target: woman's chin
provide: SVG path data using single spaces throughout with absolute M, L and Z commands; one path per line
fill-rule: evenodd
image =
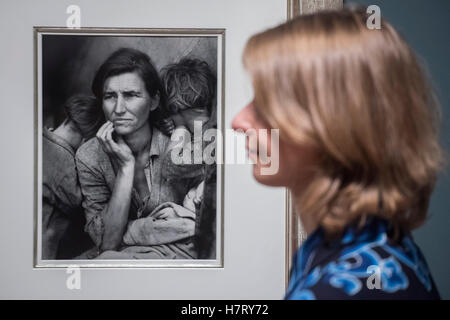
M 114 129 L 115 133 L 119 135 L 124 136 L 128 135 L 133 132 L 132 128 L 125 126 L 116 126 Z
M 269 170 L 262 170 L 263 168 L 256 164 L 254 164 L 253 167 L 253 175 L 256 181 L 264 185 L 275 187 L 280 187 L 286 185 L 280 179 L 280 177 L 276 174 L 270 174 L 264 173 Z

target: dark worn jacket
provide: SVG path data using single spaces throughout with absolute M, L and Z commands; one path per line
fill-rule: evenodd
M 75 151 L 67 142 L 44 127 L 42 141 L 42 155 L 43 159 L 42 180 L 42 259 L 47 259 L 68 258 L 72 255 L 80 254 L 84 248 L 80 242 L 78 248 L 61 248 L 62 242 L 67 244 L 63 238 L 73 242 L 78 240 L 73 237 L 69 240 L 67 236 L 68 231 L 73 224 L 77 224 L 84 219 L 83 213 L 81 205 L 82 201 L 81 189 L 78 183 L 75 162 Z M 77 235 L 82 237 L 82 228 Z

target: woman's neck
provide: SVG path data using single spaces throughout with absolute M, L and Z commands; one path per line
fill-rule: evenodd
M 130 148 L 132 152 L 135 156 L 141 154 L 149 149 L 152 137 L 152 132 L 150 124 L 147 123 L 136 131 L 124 137 L 125 141 Z
M 301 188 L 294 188 L 290 189 L 291 193 L 292 193 L 293 205 L 294 214 L 296 214 L 299 216 L 301 223 L 303 229 L 308 235 L 313 233 L 319 226 L 319 222 L 314 215 L 308 215 L 302 214 L 301 205 L 300 207 L 301 201 L 301 199 L 304 193 L 304 189 L 303 187 Z

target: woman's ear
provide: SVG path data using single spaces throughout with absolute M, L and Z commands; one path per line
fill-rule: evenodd
M 150 111 L 154 111 L 159 105 L 160 101 L 160 97 L 159 92 L 157 92 L 154 97 L 150 97 Z

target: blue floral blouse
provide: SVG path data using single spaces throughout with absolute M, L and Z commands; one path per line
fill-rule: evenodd
M 352 225 L 346 229 L 340 238 L 332 241 L 325 241 L 324 232 L 320 228 L 310 235 L 295 255 L 288 289 L 285 298 L 289 300 L 340 299 L 440 299 L 439 295 L 425 260 L 422 254 L 409 233 L 402 235 L 398 241 L 394 242 L 388 238 L 389 222 L 372 216 L 361 229 Z

